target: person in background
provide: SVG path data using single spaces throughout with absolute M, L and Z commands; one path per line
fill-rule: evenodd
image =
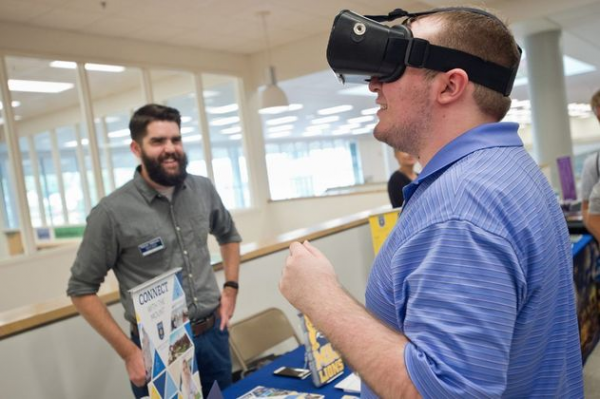
M 131 150 L 141 163 L 136 169 L 132 180 L 103 199 L 90 212 L 82 241 L 72 268 L 67 291 L 78 311 L 114 349 L 124 361 L 135 397 L 148 396 L 147 379 L 134 307 L 129 290 L 176 267 L 182 267 L 182 283 L 185 294 L 203 392 L 207 395 L 215 379 L 223 389 L 232 383 L 231 364 L 227 326 L 236 306 L 240 258 L 240 236 L 229 213 L 209 179 L 186 173 L 187 157 L 182 144 L 180 112 L 176 109 L 156 104 L 148 104 L 135 111 L 130 122 Z M 125 310 L 125 317 L 130 323 L 130 338 L 123 332 L 96 293 L 111 268 L 119 282 L 120 298 Z M 214 274 L 207 245 L 208 233 L 215 235 L 220 247 L 226 281 L 221 291 Z
M 588 206 L 588 210 L 586 220 L 586 226 L 587 230 L 591 233 L 596 240 L 600 242 L 600 180 L 594 186 L 589 197 Z
M 581 181 L 582 213 L 582 217 L 586 228 L 590 229 L 590 223 L 588 220 L 588 210 L 590 201 L 590 197 L 594 185 L 600 181 L 600 151 L 586 157 L 582 170 Z M 592 111 L 600 123 L 600 89 L 591 97 L 590 103 Z
M 582 364 L 573 280 L 571 245 L 565 219 L 547 179 L 524 148 L 515 123 L 501 122 L 512 102 L 507 95 L 473 82 L 465 69 L 450 66 L 444 73 L 408 65 L 399 79 L 385 83 L 372 76 L 368 88 L 377 95 L 379 123 L 374 128 L 374 138 L 416 156 L 424 169 L 404 190 L 405 202 L 397 223 L 378 254 L 371 269 L 365 296 L 366 308 L 349 295 L 340 284 L 330 261 L 311 243 L 291 243 L 280 282 L 280 290 L 294 307 L 311 319 L 317 329 L 323 333 L 362 379 L 361 398 L 530 398 L 534 397 L 583 398 Z M 406 22 L 414 37 L 447 48 L 457 49 L 514 70 L 519 62 L 520 52 L 507 26 L 491 14 L 461 8 L 411 16 Z
M 394 155 L 399 165 L 399 169 L 397 170 L 391 175 L 387 185 L 388 193 L 392 207 L 397 208 L 401 207 L 404 201 L 403 190 L 404 187 L 417 178 L 417 173 L 413 170 L 417 160 L 410 154 L 394 149 Z

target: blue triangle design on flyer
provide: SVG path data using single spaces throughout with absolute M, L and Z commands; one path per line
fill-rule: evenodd
M 170 374 L 167 374 L 167 379 L 166 388 L 164 396 L 166 398 L 170 398 L 177 394 L 178 393 L 178 389 Z
M 192 329 L 191 328 L 191 324 L 188 322 L 184 324 L 186 332 L 188 336 L 189 337 L 193 337 Z M 190 341 L 193 342 L 193 341 L 194 340 Z
M 165 372 L 163 373 L 152 381 L 153 382 L 155 386 L 157 391 L 160 393 L 164 392 L 165 382 L 165 376 L 168 374 Z
M 173 295 L 173 301 L 174 301 L 182 297 L 184 294 L 180 281 L 179 273 L 175 276 L 174 280 Z
M 153 371 L 153 378 L 155 378 L 161 373 L 165 370 L 165 366 L 158 352 L 154 350 L 154 364 L 152 369 Z

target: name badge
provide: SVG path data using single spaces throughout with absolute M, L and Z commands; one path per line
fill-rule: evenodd
M 142 256 L 147 256 L 164 249 L 165 247 L 161 237 L 158 237 L 139 245 L 138 248 Z

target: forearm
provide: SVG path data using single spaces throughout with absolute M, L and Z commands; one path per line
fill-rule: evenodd
M 419 394 L 409 377 L 404 360 L 404 351 L 408 340 L 404 335 L 389 328 L 369 314 L 366 309 L 347 294 L 340 286 L 331 288 L 326 303 L 316 303 L 305 311 L 318 330 L 322 332 L 342 355 L 368 386 L 379 396 L 383 398 L 401 397 L 406 398 L 419 398 Z
M 582 206 L 581 210 L 582 218 L 584 224 L 589 230 L 589 201 L 585 200 L 582 201 Z
M 71 297 L 73 303 L 79 312 L 94 329 L 114 348 L 121 358 L 125 360 L 139 348 L 128 338 L 116 322 L 105 305 L 95 293 L 90 295 L 76 296 Z
M 240 254 L 240 244 L 236 242 L 221 245 L 220 250 L 222 258 L 223 267 L 224 271 L 225 281 L 239 281 Z

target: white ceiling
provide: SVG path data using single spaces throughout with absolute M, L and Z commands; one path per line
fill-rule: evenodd
M 600 0 L 478 0 L 456 0 L 452 2 L 445 0 L 298 0 L 294 1 L 272 0 L 0 0 L 0 20 L 32 26 L 71 31 L 81 33 L 154 42 L 244 54 L 251 54 L 265 49 L 266 45 L 259 15 L 259 11 L 269 11 L 267 22 L 271 46 L 278 46 L 328 31 L 335 16 L 341 9 L 349 9 L 366 14 L 386 13 L 397 7 L 416 11 L 449 4 L 480 4 L 498 11 L 512 22 L 518 22 L 519 28 L 541 22 L 558 25 L 563 29 L 564 52 L 593 64 L 600 70 L 600 22 Z M 578 78 L 574 82 L 578 87 L 569 87 L 569 101 L 586 101 L 595 87 L 600 85 L 599 76 L 595 74 L 589 80 Z
M 449 4 L 448 0 L 425 0 L 419 1 L 397 0 L 299 0 L 293 1 L 273 0 L 20 0 L 0 0 L 0 20 L 32 26 L 103 36 L 139 40 L 170 45 L 187 46 L 249 55 L 266 49 L 259 11 L 270 11 L 267 22 L 271 46 L 283 46 L 298 40 L 329 31 L 334 18 L 341 9 L 350 9 L 365 14 L 387 13 L 397 7 L 418 11 Z M 498 11 L 513 23 L 518 39 L 539 26 L 557 26 L 562 29 L 563 53 L 596 66 L 598 71 L 567 78 L 567 94 L 569 102 L 588 102 L 590 97 L 600 86 L 600 0 L 491 0 L 477 2 Z M 331 75 L 317 74 L 309 77 L 311 84 L 303 87 L 330 87 Z M 526 85 L 514 88 L 513 97 L 522 100 L 528 98 Z M 478 4 L 470 0 L 454 0 L 454 4 Z M 19 67 L 8 74 L 25 73 L 27 69 Z

